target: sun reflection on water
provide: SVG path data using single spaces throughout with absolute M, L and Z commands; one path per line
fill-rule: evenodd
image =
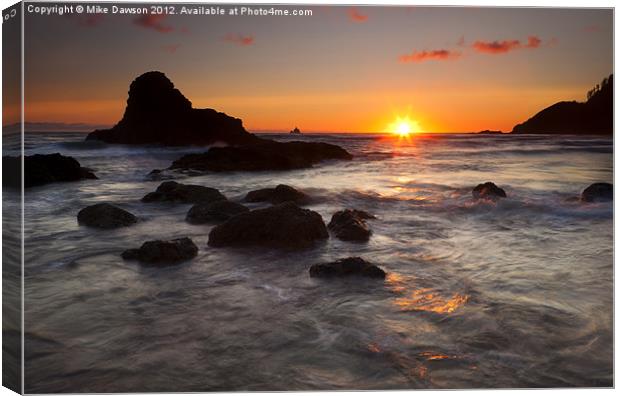
M 413 290 L 408 292 L 405 281 L 414 277 L 406 277 L 400 274 L 390 273 L 386 278 L 386 284 L 389 289 L 395 293 L 403 295 L 403 296 L 392 301 L 402 311 L 421 311 L 445 314 L 451 313 L 467 303 L 469 296 L 465 294 L 455 293 L 451 297 L 446 297 L 431 288 L 422 288 Z

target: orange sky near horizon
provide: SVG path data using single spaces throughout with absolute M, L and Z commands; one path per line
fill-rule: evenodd
M 378 7 L 340 7 L 312 7 L 314 15 L 308 18 L 245 18 L 225 17 L 204 22 L 202 18 L 182 16 L 140 20 L 133 16 L 115 15 L 91 19 L 26 15 L 25 121 L 113 125 L 122 117 L 129 85 L 136 76 L 151 70 L 163 71 L 196 108 L 212 108 L 241 119 L 248 131 L 287 131 L 297 126 L 304 132 L 386 132 L 398 116 L 414 120 L 424 132 L 474 132 L 486 129 L 508 131 L 546 107 L 563 100 L 585 101 L 586 92 L 613 71 L 613 14 L 611 10 L 575 9 L 553 9 Z M 4 124 L 12 118 L 11 104 L 5 104 Z
M 287 131 L 296 126 L 307 132 L 337 132 L 370 133 L 389 132 L 389 127 L 397 117 L 408 117 L 419 124 L 423 132 L 436 133 L 463 132 L 474 132 L 486 129 L 510 131 L 513 126 L 525 120 L 543 108 L 566 98 L 584 100 L 587 86 L 559 91 L 555 90 L 545 93 L 537 92 L 531 95 L 519 91 L 513 92 L 502 90 L 495 92 L 485 89 L 467 93 L 468 100 L 464 102 L 458 93 L 427 95 L 418 101 L 407 97 L 399 97 L 399 93 L 383 93 L 363 101 L 357 100 L 355 109 L 346 105 L 352 99 L 342 96 L 295 96 L 297 106 L 283 114 L 281 110 L 292 99 L 288 97 L 208 97 L 204 98 L 188 96 L 196 108 L 211 107 L 243 120 L 245 128 L 251 131 Z M 105 125 L 114 125 L 122 116 L 126 101 L 125 99 L 48 101 L 28 101 L 25 111 L 27 122 L 66 122 Z M 495 99 L 481 110 L 476 99 L 490 97 Z M 326 103 L 330 104 L 327 110 L 322 108 Z M 82 114 L 79 118 L 74 117 L 75 113 Z

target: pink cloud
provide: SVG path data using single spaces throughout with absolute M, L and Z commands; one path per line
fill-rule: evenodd
M 224 41 L 228 42 L 242 46 L 247 46 L 255 44 L 255 40 L 254 36 L 250 35 L 245 36 L 240 34 L 236 34 L 230 33 L 223 37 Z
M 399 57 L 399 62 L 404 63 L 418 63 L 431 60 L 440 61 L 455 59 L 460 57 L 461 53 L 456 51 L 452 51 L 444 49 L 438 49 L 440 50 L 422 51 L 414 51 L 410 54 L 404 54 Z
M 504 53 L 520 48 L 521 44 L 519 40 L 506 40 L 502 41 L 494 41 L 490 42 L 476 41 L 472 46 L 476 51 L 485 53 L 496 54 Z
M 524 46 L 527 48 L 538 48 L 542 42 L 542 40 L 536 36 L 529 36 L 528 39 L 528 43 Z
M 485 42 L 486 41 L 475 41 L 472 45 L 475 51 L 490 54 L 501 54 L 516 50 L 525 48 L 534 49 L 539 47 L 543 40 L 536 36 L 529 36 L 527 42 L 523 43 L 519 40 L 509 40 Z
M 168 33 L 174 30 L 172 26 L 165 24 L 166 15 L 162 14 L 145 14 L 134 19 L 133 22 L 137 25 L 147 29 L 152 29 L 157 31 L 161 33 Z
M 360 23 L 367 22 L 368 18 L 368 16 L 363 14 L 356 9 L 358 8 L 349 8 L 348 13 L 350 20 L 355 21 L 353 22 Z

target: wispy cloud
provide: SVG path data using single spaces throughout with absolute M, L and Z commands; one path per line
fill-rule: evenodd
M 349 19 L 355 22 L 360 23 L 367 22 L 368 18 L 368 16 L 361 13 L 357 8 L 353 7 L 348 10 Z
M 229 33 L 222 39 L 227 42 L 228 42 L 242 46 L 247 46 L 252 45 L 256 42 L 254 36 L 250 35 L 245 35 Z
M 145 14 L 137 17 L 133 20 L 134 24 L 147 29 L 152 29 L 158 32 L 163 33 L 168 33 L 174 31 L 173 27 L 165 23 L 166 15 L 152 14 Z
M 499 41 L 477 41 L 472 44 L 472 48 L 477 52 L 491 54 L 501 54 L 520 49 L 533 49 L 537 48 L 541 45 L 542 41 L 538 36 L 529 36 L 526 43 L 516 39 Z
M 413 51 L 412 53 L 408 54 L 401 55 L 399 58 L 399 62 L 404 63 L 418 63 L 432 60 L 437 61 L 442 61 L 454 59 L 461 57 L 461 52 L 443 49 L 437 49 L 439 50 L 421 51 Z

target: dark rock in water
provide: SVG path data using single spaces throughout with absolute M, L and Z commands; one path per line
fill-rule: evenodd
M 170 169 L 191 169 L 205 171 L 237 171 L 284 170 L 306 168 L 323 160 L 340 159 L 349 160 L 353 157 L 345 150 L 338 146 L 316 142 L 292 142 L 282 143 L 260 138 L 246 131 L 242 125 L 242 121 L 211 109 L 193 109 L 192 105 L 162 72 L 152 71 L 143 74 L 135 79 L 130 86 L 126 109 L 122 119 L 110 129 L 93 131 L 85 139 L 120 144 L 156 144 L 173 146 L 184 145 L 206 145 L 221 142 L 232 146 L 226 147 L 213 147 L 207 153 L 186 155 L 173 163 Z
M 332 217 L 328 227 L 335 235 L 339 239 L 347 241 L 367 241 L 372 233 L 365 220 L 375 218 L 375 217 L 363 211 L 346 209 L 335 213 Z
M 503 133 L 502 131 L 498 130 L 490 130 L 486 129 L 488 130 L 484 130 L 477 132 L 477 134 L 486 135 L 502 135 Z
M 313 211 L 300 208 L 291 201 L 267 208 L 255 210 L 232 217 L 224 223 L 213 228 L 209 235 L 209 245 L 217 247 L 226 246 L 245 246 L 258 245 L 272 247 L 297 248 L 309 247 L 315 241 L 328 238 L 328 233 L 321 215 Z
M 613 201 L 613 185 L 609 183 L 594 183 L 589 186 L 582 192 L 581 196 L 581 200 L 585 202 L 596 202 Z
M 217 172 L 234 171 L 251 171 L 286 170 L 308 168 L 324 160 L 351 160 L 352 156 L 345 150 L 338 146 L 320 142 L 291 142 L 283 143 L 264 140 L 257 144 L 235 147 L 212 147 L 207 152 L 200 154 L 188 154 L 173 162 L 170 169 L 209 171 Z
M 122 258 L 128 260 L 137 260 L 144 263 L 160 266 L 169 265 L 173 265 L 190 259 L 196 256 L 198 251 L 198 247 L 193 242 L 190 238 L 183 238 L 164 241 L 158 240 L 145 242 L 139 249 L 131 249 L 127 250 L 122 253 Z
M 359 276 L 374 278 L 385 278 L 386 274 L 384 270 L 375 265 L 370 263 L 359 257 L 350 257 L 348 258 L 340 259 L 334 262 L 318 264 L 312 265 L 309 271 L 311 277 L 331 278 L 334 277 Z
M 126 109 L 122 119 L 110 129 L 94 131 L 87 136 L 86 140 L 100 140 L 108 143 L 127 144 L 195 145 L 203 145 L 219 142 L 224 142 L 230 144 L 249 144 L 259 139 L 244 129 L 241 120 L 216 111 L 212 109 L 193 109 L 191 103 L 162 72 L 153 71 L 142 74 L 131 83 L 129 90 Z
M 240 204 L 228 201 L 215 201 L 217 202 L 205 203 L 200 203 L 193 206 L 188 212 L 186 216 L 186 221 L 192 224 L 200 224 L 217 221 L 224 221 L 236 215 L 243 213 L 248 212 L 248 208 Z
M 613 135 L 613 105 L 614 101 L 613 88 L 613 75 L 611 75 L 587 94 L 587 102 L 560 102 L 544 109 L 526 121 L 513 127 L 512 133 L 521 134 L 570 134 L 593 135 Z
M 227 198 L 216 189 L 197 185 L 187 185 L 171 181 L 167 181 L 160 184 L 156 191 L 149 193 L 142 198 L 142 202 L 158 202 L 167 201 L 183 203 L 204 203 L 225 200 Z
M 80 210 L 77 216 L 78 223 L 88 226 L 98 228 L 108 229 L 128 226 L 137 222 L 137 218 L 129 212 L 108 203 L 99 203 Z
M 37 154 L 24 157 L 24 187 L 26 188 L 56 182 L 76 181 L 86 179 L 97 179 L 93 172 L 87 168 L 82 167 L 78 161 L 72 157 L 64 156 L 58 153 L 53 154 Z M 3 186 L 21 188 L 21 156 L 11 157 L 6 155 L 3 159 Z
M 294 129 L 290 131 L 290 134 L 301 134 L 301 130 L 300 132 L 299 128 L 295 127 Z
M 507 196 L 504 190 L 491 182 L 487 182 L 483 184 L 480 184 L 473 189 L 472 194 L 475 199 L 489 199 L 493 200 L 501 198 L 506 198 Z
M 269 202 L 273 204 L 277 204 L 289 201 L 300 203 L 304 202 L 308 200 L 308 196 L 304 193 L 294 188 L 287 185 L 280 184 L 275 188 L 269 188 L 251 191 L 245 196 L 245 201 L 254 203 L 259 202 Z

